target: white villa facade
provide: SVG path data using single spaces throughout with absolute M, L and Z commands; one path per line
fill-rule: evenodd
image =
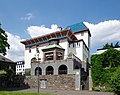
M 63 86 L 63 89 L 70 89 L 79 90 L 84 88 L 80 86 L 84 84 L 86 84 L 84 86 L 88 84 L 87 81 L 89 81 L 88 76 L 89 76 L 89 72 L 90 54 L 90 39 L 91 35 L 89 29 L 83 24 L 85 23 L 79 23 L 77 24 L 71 25 L 66 28 L 63 30 L 62 30 L 48 34 L 34 38 L 24 41 L 20 42 L 23 43 L 25 46 L 25 69 L 28 70 L 30 69 L 31 71 L 31 75 L 37 75 L 39 72 L 39 75 L 44 76 L 45 74 L 45 79 L 43 78 L 40 79 L 41 87 L 42 88 L 48 88 L 52 89 L 56 88 L 55 84 L 56 85 L 62 81 L 60 79 L 59 82 L 53 83 L 50 85 L 54 84 L 53 86 L 49 86 L 50 82 L 51 83 L 47 75 L 66 75 L 63 79 L 68 75 L 69 76 L 68 81 L 71 77 L 72 74 L 71 84 L 64 86 L 62 85 L 60 88 L 57 86 L 61 90 Z M 52 76 L 52 82 L 55 81 L 56 76 Z M 69 87 L 73 85 L 74 82 L 74 87 L 70 87 L 72 88 Z M 42 85 L 43 83 L 44 85 L 44 86 Z M 74 75 L 74 79 L 73 77 Z

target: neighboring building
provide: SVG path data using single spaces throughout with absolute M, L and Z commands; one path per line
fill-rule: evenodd
M 77 24 L 76 24 L 69 26 L 63 30 L 62 30 L 48 34 L 34 38 L 24 41 L 20 42 L 23 43 L 25 46 L 25 69 L 29 70 L 30 68 L 31 70 L 31 75 L 37 75 L 39 72 L 40 82 L 40 86 L 41 88 L 56 89 L 70 89 L 79 90 L 83 88 L 88 89 L 89 83 L 88 84 L 89 78 L 88 80 L 89 71 L 90 51 L 89 52 L 90 46 L 90 39 L 91 35 L 89 29 L 83 24 L 85 23 L 79 23 Z M 69 84 L 68 82 L 69 79 Z
M 94 54 L 100 54 L 108 50 L 106 49 L 97 49 L 97 52 Z M 120 47 L 116 47 L 118 48 L 113 48 L 120 51 Z
M 9 59 L 1 55 L 0 56 L 0 70 L 11 69 L 15 71 L 16 69 L 16 63 Z
M 19 75 L 24 75 L 25 73 L 25 69 L 24 65 L 25 65 L 24 61 L 17 61 L 16 64 L 16 73 L 17 75 L 21 74 Z

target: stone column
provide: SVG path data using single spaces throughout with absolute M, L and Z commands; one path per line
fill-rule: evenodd
M 75 77 L 75 90 L 80 90 L 80 86 L 81 78 L 81 70 L 79 71 L 77 71 Z
M 42 69 L 42 75 L 46 75 L 46 68 L 44 67 L 40 68 Z
M 89 89 L 91 92 L 92 88 L 92 81 L 91 72 L 91 68 L 89 68 Z

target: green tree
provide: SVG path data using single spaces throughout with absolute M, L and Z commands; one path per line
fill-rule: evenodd
M 102 64 L 104 68 L 106 67 L 110 67 L 110 68 L 114 67 L 118 67 L 120 64 L 120 51 L 117 50 L 112 48 L 109 48 L 108 50 L 101 54 L 101 55 L 103 59 L 102 61 L 101 59 Z
M 105 43 L 107 44 L 103 45 L 103 49 L 107 49 L 111 47 L 112 46 L 108 44 L 110 43 Z
M 5 70 L 7 75 L 12 76 L 10 75 L 15 75 L 15 74 L 14 70 L 10 69 L 7 69 Z
M 117 41 L 114 47 L 117 47 L 115 48 L 120 47 L 119 45 L 119 41 L 118 43 Z
M 8 40 L 7 37 L 8 37 L 4 30 L 0 27 L 0 53 L 4 55 L 6 55 L 7 49 L 6 51 L 7 47 L 9 49 L 10 46 L 8 42 L 6 41 Z
M 118 67 L 118 68 L 113 74 L 111 77 L 110 84 L 112 85 L 110 85 L 113 92 L 115 92 L 115 94 L 120 95 L 120 67 Z
M 111 80 L 111 76 L 115 75 L 114 74 L 114 70 L 115 72 L 118 67 L 119 65 L 120 67 L 120 51 L 117 50 L 112 48 L 109 48 L 108 50 L 101 54 L 92 55 L 91 58 L 91 62 L 92 68 L 91 67 L 92 74 L 93 86 L 94 88 L 98 87 L 97 88 L 100 86 L 101 87 L 106 87 L 104 88 L 99 88 L 99 90 L 102 90 L 111 91 L 110 85 L 111 85 L 109 80 Z

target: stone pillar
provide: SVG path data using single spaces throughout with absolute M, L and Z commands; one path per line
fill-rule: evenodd
M 46 75 L 46 68 L 44 67 L 40 69 L 42 69 L 42 75 Z
M 53 52 L 53 59 L 55 63 L 56 60 L 56 48 Z
M 89 89 L 91 92 L 92 88 L 92 81 L 91 72 L 91 68 L 89 68 Z
M 58 65 L 55 65 L 54 68 L 54 75 L 58 75 Z
M 80 86 L 81 78 L 81 71 L 78 72 L 77 70 L 75 77 L 75 90 L 80 90 Z

